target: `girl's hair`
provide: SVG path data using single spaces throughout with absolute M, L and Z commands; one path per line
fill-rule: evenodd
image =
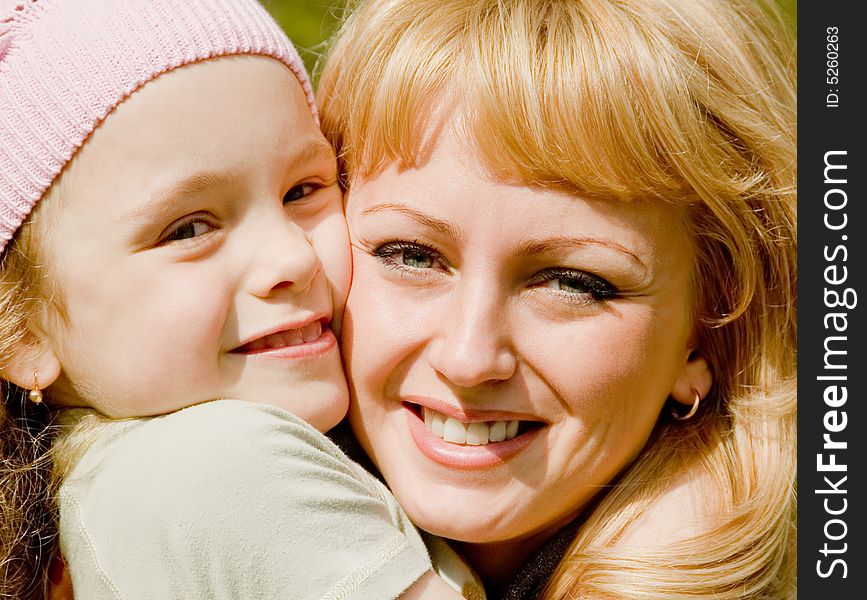
M 49 416 L 45 405 L 35 406 L 27 398 L 28 392 L 0 378 L 0 393 L 4 401 L 0 404 L 0 598 L 43 599 L 45 568 L 56 538 L 51 473 Z M 32 235 L 33 224 L 36 220 L 37 207 L 30 222 L 22 228 L 15 243 L 3 254 L 0 267 L 0 367 L 6 366 L 26 339 L 29 320 L 35 319 L 44 305 L 42 299 L 49 298 L 38 262 L 39 253 Z
M 695 268 L 697 350 L 710 363 L 716 383 L 697 416 L 685 424 L 662 418 L 641 456 L 596 505 L 547 585 L 546 598 L 787 598 L 795 596 L 795 287 L 796 266 L 795 195 L 796 174 L 794 54 L 791 35 L 776 7 L 745 0 L 373 0 L 358 2 L 329 46 L 318 90 L 323 130 L 337 148 L 346 186 L 394 161 L 407 166 L 422 164 L 429 143 L 452 114 L 459 114 L 468 139 L 493 174 L 548 188 L 616 201 L 664 201 L 685 204 L 697 257 Z M 720 481 L 719 490 L 706 490 L 713 521 L 695 536 L 651 548 L 618 544 L 633 522 L 656 505 L 683 473 L 699 474 L 702 481 Z
M 48 430 L 38 424 L 42 422 L 40 416 L 25 413 L 26 395 L 17 390 L 3 389 L 7 402 L 6 407 L 0 407 L 0 425 L 2 432 L 0 443 L 0 598 L 33 599 L 43 598 L 44 574 L 56 537 L 52 498 L 49 485 Z

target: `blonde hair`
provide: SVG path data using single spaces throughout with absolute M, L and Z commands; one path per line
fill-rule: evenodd
M 4 399 L 0 407 L 0 598 L 43 598 L 45 569 L 56 538 L 56 526 L 51 479 L 50 445 L 52 430 L 49 414 L 45 406 L 35 406 L 27 400 L 27 391 L 0 378 L 0 393 Z M 7 367 L 21 345 L 26 343 L 28 324 L 39 312 L 42 305 L 41 299 L 46 298 L 45 282 L 38 260 L 38 245 L 33 238 L 33 223 L 37 218 L 38 208 L 0 258 L 0 368 Z
M 547 585 L 545 598 L 789 598 L 795 596 L 795 377 L 796 175 L 794 54 L 791 36 L 773 5 L 737 0 L 371 0 L 358 2 L 330 44 L 318 90 L 323 129 L 338 151 L 346 186 L 392 163 L 419 165 L 443 118 L 459 111 L 470 142 L 493 174 L 557 190 L 620 201 L 653 200 L 686 204 L 696 252 L 695 280 L 698 351 L 711 364 L 716 384 L 696 417 L 685 424 L 662 418 L 643 453 L 597 503 Z M 686 470 L 720 483 L 712 523 L 695 535 L 651 548 L 618 544 L 635 520 L 662 501 L 666 491 Z

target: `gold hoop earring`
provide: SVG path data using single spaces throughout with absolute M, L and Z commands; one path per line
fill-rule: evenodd
M 34 369 L 34 388 L 30 391 L 28 396 L 30 401 L 36 404 L 42 403 L 43 399 L 43 395 L 41 390 L 39 386 L 38 378 L 36 369 Z
M 678 421 L 686 421 L 690 419 L 697 413 L 701 399 L 700 393 L 693 389 L 694 397 L 694 401 L 690 409 L 687 413 L 683 415 L 679 415 L 675 407 L 671 407 L 671 413 L 673 418 Z

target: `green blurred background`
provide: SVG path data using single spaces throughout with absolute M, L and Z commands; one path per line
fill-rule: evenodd
M 261 0 L 263 4 L 274 16 L 283 27 L 298 48 L 308 69 L 312 72 L 317 59 L 322 53 L 324 48 L 323 44 L 338 23 L 343 12 L 344 0 Z M 778 0 L 794 29 L 797 20 L 796 11 L 797 0 Z
M 345 0 L 260 0 L 282 26 L 297 47 L 308 69 L 312 73 L 316 61 L 323 51 L 323 44 L 339 22 L 343 12 Z

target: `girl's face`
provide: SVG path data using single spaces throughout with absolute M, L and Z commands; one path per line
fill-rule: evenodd
M 174 70 L 147 85 L 117 108 L 74 158 L 60 183 L 57 215 L 51 215 L 45 249 L 49 274 L 61 298 L 64 315 L 47 319 L 43 327 L 63 372 L 51 388 L 52 398 L 66 404 L 88 404 L 116 418 L 163 413 L 208 400 L 227 397 L 285 407 L 324 431 L 345 415 L 347 392 L 333 330 L 338 324 L 349 282 L 349 248 L 333 152 L 312 118 L 300 85 L 289 69 L 274 59 L 232 56 Z
M 347 206 L 354 265 L 353 284 L 347 306 L 343 342 L 352 395 L 350 417 L 355 433 L 414 522 L 431 533 L 472 543 L 521 542 L 545 537 L 572 518 L 642 450 L 672 389 L 689 390 L 693 248 L 685 228 L 683 209 L 661 203 L 596 201 L 559 192 L 505 183 L 492 178 L 453 133 L 444 133 L 423 166 L 402 171 L 392 166 L 377 176 L 353 182 Z

